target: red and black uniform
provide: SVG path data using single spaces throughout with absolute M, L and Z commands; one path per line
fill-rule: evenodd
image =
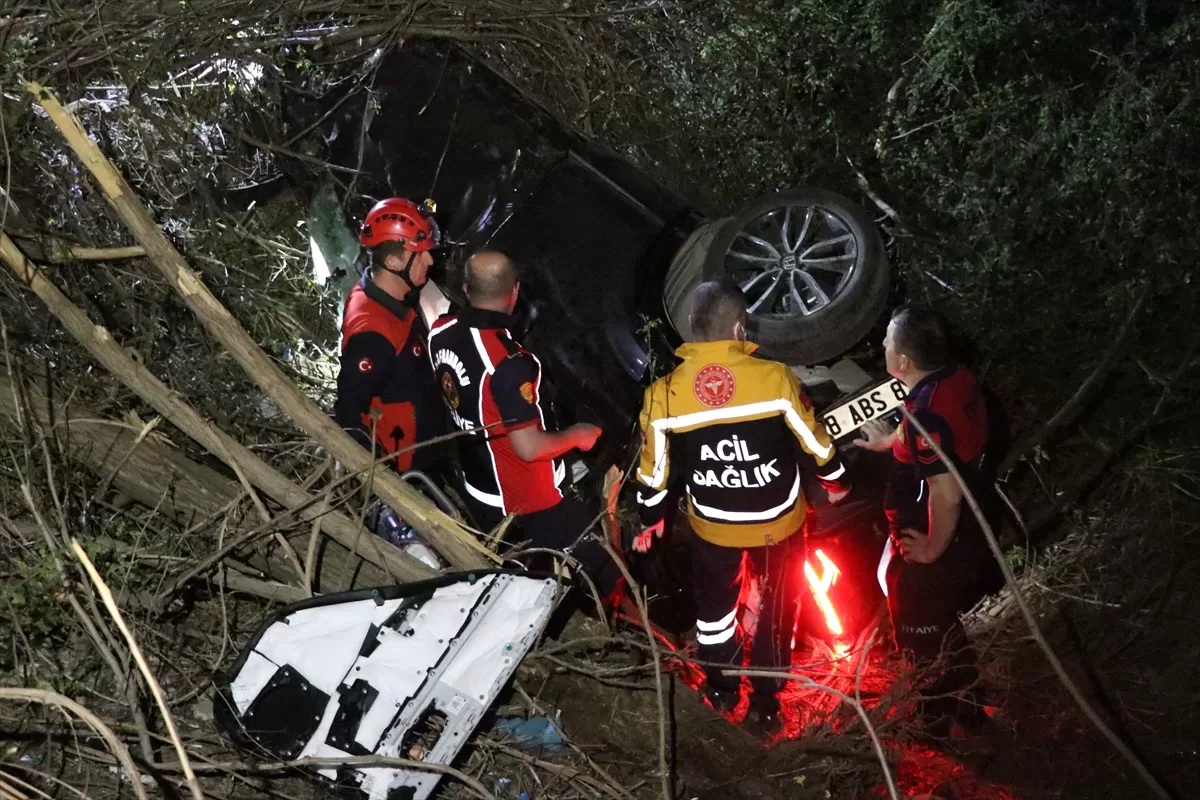
M 965 635 L 958 617 L 981 598 L 980 580 L 991 559 L 975 517 L 964 498 L 952 543 L 937 560 L 927 565 L 903 561 L 897 543 L 884 552 L 887 593 L 897 644 L 923 660 L 935 658 L 944 646 L 948 649 L 965 644 Z M 950 365 L 931 373 L 914 386 L 904 404 L 946 453 L 977 497 L 982 497 L 986 481 L 982 478 L 989 441 L 989 419 L 985 397 L 974 375 L 963 367 Z M 899 426 L 893 450 L 893 465 L 885 496 L 885 507 L 894 543 L 905 528 L 928 534 L 928 478 L 948 472 L 929 442 L 904 418 Z
M 476 435 L 457 438 L 466 496 L 481 527 L 494 527 L 509 513 L 516 514 L 515 524 L 540 547 L 569 551 L 584 567 L 605 595 L 615 586 L 618 572 L 601 546 L 590 539 L 579 541 L 593 519 L 577 500 L 565 494 L 566 468 L 562 459 L 527 462 L 518 456 L 507 437 L 510 431 L 533 426 L 552 432 L 555 428 L 548 390 L 540 361 L 511 337 L 512 317 L 503 313 L 467 307 L 455 314 L 444 315 L 433 324 L 428 347 L 442 396 L 454 424 L 462 431 L 477 431 Z
M 374 429 L 377 455 L 387 455 L 445 433 L 445 415 L 436 384 L 430 373 L 423 319 L 408 299 L 398 300 L 382 290 L 372 281 L 368 271 L 352 290 L 346 301 L 343 319 L 338 393 L 334 409 L 335 421 L 368 449 Z M 414 468 L 427 470 L 437 459 L 436 447 L 404 452 L 395 459 L 393 465 L 400 473 Z M 371 419 L 376 410 L 379 418 Z M 415 290 L 408 297 L 416 298 Z

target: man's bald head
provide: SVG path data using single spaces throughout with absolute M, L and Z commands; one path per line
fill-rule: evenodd
M 690 323 L 694 337 L 700 341 L 717 341 L 741 338 L 744 334 L 747 306 L 747 301 L 740 287 L 728 277 L 699 284 L 693 297 L 693 307 Z M 740 325 L 740 335 L 734 331 Z
M 508 303 L 519 280 L 519 270 L 514 261 L 502 252 L 493 250 L 479 252 L 470 257 L 466 263 L 465 290 L 472 306 L 480 307 Z

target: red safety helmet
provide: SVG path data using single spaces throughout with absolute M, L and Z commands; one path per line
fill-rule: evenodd
M 419 206 L 404 198 L 389 198 L 378 203 L 369 211 L 360 229 L 360 241 L 365 247 L 372 248 L 387 242 L 402 242 L 406 250 L 414 253 L 428 251 L 440 245 L 440 232 L 432 215 L 433 207 L 430 200 Z

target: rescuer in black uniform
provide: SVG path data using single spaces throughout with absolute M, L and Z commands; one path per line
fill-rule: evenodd
M 513 313 L 519 292 L 518 267 L 503 253 L 485 250 L 468 259 L 464 290 L 470 306 L 437 319 L 429 336 L 429 349 L 443 399 L 457 428 L 478 433 L 457 438 L 460 464 L 464 475 L 464 494 L 479 525 L 492 529 L 510 513 L 515 515 L 514 525 L 538 547 L 567 552 L 581 564 L 604 598 L 613 599 L 620 584 L 619 569 L 591 533 L 585 536 L 593 519 L 578 499 L 567 493 L 564 455 L 574 449 L 589 451 L 601 434 L 601 428 L 584 422 L 557 431 L 540 360 L 512 337 Z
M 739 573 L 744 553 L 760 578 L 762 602 L 750 662 L 756 668 L 791 665 L 791 641 L 800 597 L 798 581 L 804 558 L 803 530 L 807 507 L 801 485 L 801 469 L 811 469 L 827 488 L 831 502 L 839 502 L 849 490 L 845 468 L 797 378 L 784 364 L 752 356 L 757 346 L 746 341 L 746 299 L 736 284 L 725 279 L 702 284 L 696 291 L 690 324 L 697 340 L 676 350 L 684 363 L 647 389 L 640 422 L 644 442 L 637 476 L 638 498 L 644 530 L 633 549 L 646 553 L 656 536 L 662 536 L 670 485 L 686 490 L 692 560 L 692 588 L 697 611 L 699 660 L 716 664 L 740 664 L 739 653 L 747 643 L 738 634 Z M 779 726 L 778 680 L 754 677 L 748 721 L 766 734 Z M 740 677 L 721 675 L 721 667 L 706 666 L 707 695 L 714 708 L 730 712 L 737 704 Z
M 411 469 L 430 469 L 441 455 L 433 448 L 406 449 L 444 433 L 445 415 L 435 381 L 430 374 L 425 325 L 418 307 L 418 298 L 433 260 L 432 251 L 439 243 L 438 227 L 428 212 L 405 199 L 392 197 L 375 205 L 368 214 L 360 230 L 360 242 L 370 249 L 371 264 L 346 300 L 342 328 L 340 365 L 334 414 L 337 423 L 378 456 L 396 455 L 389 465 L 401 473 Z
M 856 446 L 893 455 L 893 463 L 884 500 L 891 535 L 881 563 L 897 647 L 909 653 L 916 665 L 928 668 L 944 655 L 944 669 L 924 691 L 932 696 L 963 692 L 962 704 L 952 697 L 926 701 L 921 707 L 932 734 L 946 734 L 955 719 L 978 719 L 979 699 L 969 688 L 978 681 L 974 655 L 959 617 L 995 586 L 996 566 L 974 514 L 964 501 L 962 489 L 926 439 L 905 417 L 895 429 L 880 421 L 868 423 Z M 985 396 L 972 372 L 950 361 L 945 323 L 931 308 L 908 305 L 894 310 L 884 343 L 888 372 L 909 387 L 905 405 L 955 465 L 973 493 L 985 506 L 991 482 L 985 471 L 991 429 Z

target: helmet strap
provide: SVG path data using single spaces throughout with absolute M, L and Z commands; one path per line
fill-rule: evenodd
M 417 253 L 412 251 L 406 251 L 409 252 L 409 257 L 403 269 L 399 270 L 391 269 L 385 263 L 380 265 L 383 270 L 399 277 L 414 291 L 419 291 L 420 288 L 410 279 L 410 270 Z

